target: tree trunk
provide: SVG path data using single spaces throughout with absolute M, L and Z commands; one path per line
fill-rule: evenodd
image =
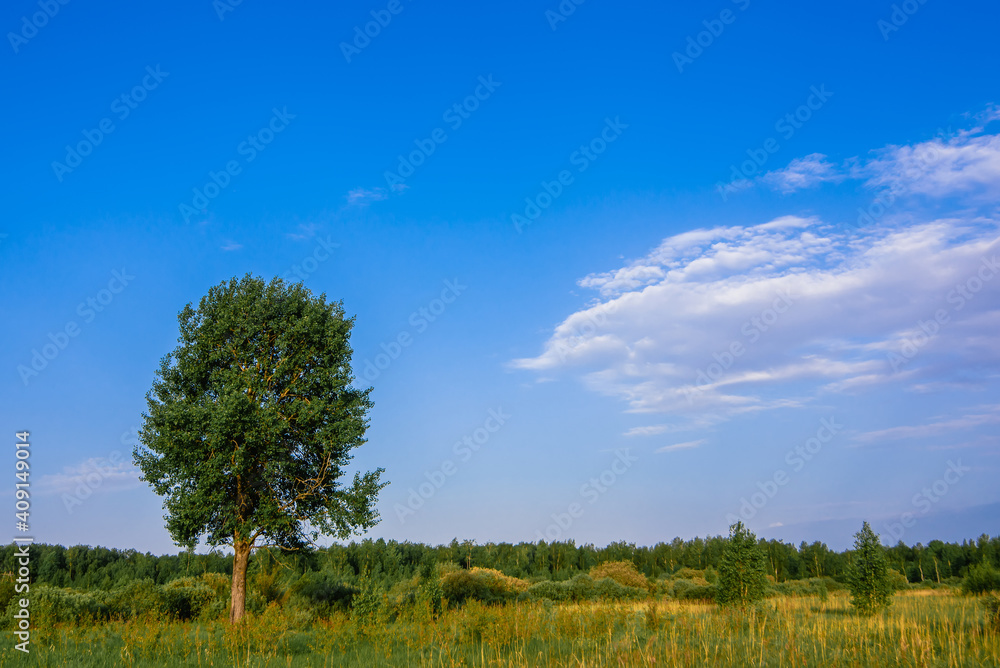
M 252 548 L 252 544 L 236 539 L 234 543 L 234 559 L 231 594 L 230 619 L 231 624 L 240 621 L 245 614 L 246 594 L 246 578 L 249 559 Z

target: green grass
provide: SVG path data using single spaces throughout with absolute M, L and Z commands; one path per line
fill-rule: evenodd
M 629 603 L 550 604 L 545 602 L 484 606 L 475 602 L 432 618 L 428 609 L 416 606 L 396 621 L 359 625 L 342 613 L 318 623 L 275 606 L 234 629 L 223 621 L 179 623 L 150 618 L 93 625 L 71 624 L 33 630 L 30 656 L 14 650 L 11 635 L 0 652 L 0 665 L 104 667 L 119 666 L 478 666 L 861 666 L 1000 666 L 1000 635 L 988 622 L 980 598 L 929 590 L 898 594 L 889 610 L 868 619 L 854 615 L 845 595 L 833 595 L 823 603 L 816 597 L 776 597 L 747 612 L 721 610 L 712 604 L 665 600 Z

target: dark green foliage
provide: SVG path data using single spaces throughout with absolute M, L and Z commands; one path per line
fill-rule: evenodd
M 332 611 L 346 611 L 350 609 L 354 596 L 359 592 L 357 588 L 341 582 L 334 574 L 327 572 L 306 572 L 292 586 L 290 590 L 293 595 L 304 599 L 317 613 L 321 617 L 328 617 Z
M 962 585 L 963 592 L 971 594 L 979 594 L 996 591 L 1000 591 L 1000 573 L 989 564 L 985 563 L 976 565 L 971 567 Z
M 670 592 L 673 597 L 678 600 L 709 601 L 713 601 L 717 600 L 718 592 L 718 585 L 710 584 L 699 584 L 691 580 L 681 578 L 673 582 Z
M 595 581 L 586 574 L 580 574 L 570 580 L 561 582 L 545 581 L 537 583 L 529 587 L 527 591 L 518 597 L 522 600 L 581 601 L 622 601 L 641 600 L 649 597 L 646 589 L 623 585 L 608 577 Z
M 386 592 L 395 591 L 391 615 L 416 602 L 440 613 L 443 594 L 440 576 L 459 568 L 450 562 L 471 556 L 471 567 L 488 568 L 535 583 L 520 599 L 588 601 L 597 599 L 597 583 L 586 574 L 594 565 L 630 557 L 638 572 L 655 579 L 655 596 L 698 601 L 713 601 L 717 590 L 708 580 L 721 561 L 725 540 L 715 537 L 685 541 L 678 539 L 646 548 L 617 543 L 606 548 L 572 543 L 508 543 L 429 545 L 372 539 L 283 554 L 279 549 L 260 549 L 249 570 L 248 608 L 261 613 L 271 600 L 312 617 L 327 617 L 335 611 L 348 612 L 365 570 Z M 101 547 L 49 545 L 38 543 L 29 548 L 32 565 L 58 564 L 61 555 L 62 567 L 32 570 L 31 587 L 48 585 L 62 592 L 63 584 L 89 597 L 86 606 L 77 598 L 71 614 L 133 618 L 147 614 L 168 615 L 161 586 L 181 578 L 201 577 L 213 589 L 233 573 L 233 556 L 214 552 L 206 554 L 183 553 L 161 556 Z M 978 582 L 987 563 L 991 572 L 1000 549 L 1000 537 L 957 543 L 930 542 L 926 547 L 899 544 L 886 550 L 891 570 L 909 570 L 918 556 L 933 565 L 936 558 L 942 586 L 958 586 L 972 570 L 971 582 Z M 805 543 L 806 554 L 828 574 L 820 578 L 796 579 L 791 574 L 806 574 L 803 555 L 795 545 L 771 541 L 767 545 L 769 572 L 784 574 L 768 587 L 768 594 L 822 596 L 822 587 L 831 593 L 845 588 L 848 553 L 825 552 Z M 199 607 L 197 586 L 191 599 L 174 593 L 173 613 L 206 619 L 225 615 L 228 598 L 224 591 L 205 606 Z M 0 544 L 0 603 L 10 604 L 17 567 L 16 546 Z M 605 596 L 641 599 L 646 593 L 604 590 Z M 937 583 L 926 579 L 918 586 L 937 588 Z
M 443 596 L 449 603 L 459 605 L 463 604 L 468 600 L 472 599 L 487 603 L 499 603 L 513 597 L 506 592 L 492 580 L 466 570 L 459 570 L 447 575 L 443 580 L 441 586 Z
M 862 528 L 855 536 L 853 559 L 848 572 L 848 581 L 851 594 L 851 603 L 860 615 L 872 615 L 890 605 L 895 588 L 888 567 L 885 551 L 878 537 L 865 521 Z
M 148 408 L 134 457 L 145 478 L 165 500 L 168 530 L 179 545 L 189 545 L 204 537 L 211 546 L 261 539 L 286 548 L 302 548 L 323 533 L 345 538 L 358 528 L 369 528 L 379 521 L 374 505 L 379 490 L 381 469 L 355 477 L 350 487 L 339 482 L 353 450 L 364 443 L 370 390 L 352 388 L 350 333 L 354 320 L 345 318 L 341 303 L 327 303 L 323 294 L 316 298 L 301 284 L 286 285 L 280 278 L 269 282 L 249 276 L 213 287 L 196 308 L 189 304 L 179 313 L 180 345 L 164 358 L 147 398 Z M 303 521 L 310 522 L 310 536 L 305 535 Z
M 305 548 L 324 534 L 344 539 L 379 522 L 375 507 L 383 469 L 355 475 L 351 486 L 340 481 L 355 449 L 365 443 L 370 390 L 352 387 L 350 332 L 354 321 L 345 317 L 341 303 L 327 303 L 324 295 L 316 297 L 300 283 L 290 285 L 277 278 L 268 283 L 249 275 L 212 287 L 196 309 L 189 303 L 179 314 L 180 335 L 178 348 L 164 357 L 147 398 L 147 411 L 133 457 L 144 478 L 165 500 L 167 528 L 177 545 L 192 546 L 203 539 L 211 546 L 231 545 L 235 553 L 232 581 L 231 622 L 242 618 L 246 602 L 246 576 L 250 555 L 259 542 L 292 550 Z
M 739 521 L 730 527 L 730 537 L 718 569 L 718 590 L 716 600 L 721 605 L 746 607 L 764 598 L 768 584 L 766 576 L 767 558 L 764 552 L 758 544 L 756 536 Z

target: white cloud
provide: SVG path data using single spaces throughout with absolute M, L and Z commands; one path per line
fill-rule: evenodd
M 792 160 L 786 168 L 765 173 L 760 180 L 766 185 L 785 194 L 817 185 L 824 182 L 838 182 L 845 179 L 846 175 L 841 172 L 838 167 L 828 161 L 825 155 L 818 153 L 814 153 L 801 158 Z
M 129 458 L 123 458 L 116 452 L 109 458 L 90 458 L 75 465 L 67 466 L 59 473 L 41 475 L 32 487 L 38 495 L 60 495 L 65 494 L 81 496 L 85 498 L 96 492 L 130 489 L 140 486 L 139 469 L 133 466 Z M 90 491 L 81 494 L 81 489 Z
M 346 196 L 348 205 L 355 206 L 366 206 L 372 202 L 385 200 L 388 196 L 388 192 L 385 188 L 377 187 L 368 189 L 360 187 L 349 191 Z
M 687 449 L 700 447 L 705 442 L 704 438 L 699 440 L 689 441 L 661 447 L 653 451 L 658 454 L 683 449 Z
M 923 438 L 970 429 L 984 425 L 1000 423 L 1000 405 L 977 407 L 981 412 L 965 414 L 959 417 L 917 425 L 899 426 L 885 429 L 866 432 L 856 436 L 855 440 L 864 443 L 868 443 L 892 440 Z
M 312 223 L 306 224 L 299 224 L 296 232 L 292 232 L 286 233 L 286 236 L 291 239 L 297 241 L 305 241 L 314 237 L 319 228 L 318 224 Z
M 908 227 L 850 232 L 838 231 L 818 219 L 788 216 L 750 227 L 731 226 L 697 230 L 669 237 L 647 255 L 618 269 L 586 276 L 579 285 L 599 291 L 602 301 L 571 315 L 555 329 L 539 356 L 512 361 L 513 367 L 552 374 L 559 371 L 575 373 L 591 390 L 625 400 L 629 411 L 673 414 L 682 424 L 638 427 L 625 433 L 630 436 L 663 433 L 690 425 L 712 425 L 740 414 L 805 405 L 821 393 L 865 392 L 883 385 L 943 380 L 935 366 L 948 359 L 948 373 L 974 375 L 1000 368 L 1000 280 L 979 282 L 979 291 L 956 309 L 954 290 L 975 275 L 982 262 L 1000 254 L 1000 229 L 994 221 L 942 219 Z M 933 336 L 921 341 L 921 327 L 942 308 L 952 314 Z M 888 358 L 916 340 L 921 346 L 895 370 Z
M 899 197 L 918 195 L 933 198 L 964 197 L 986 202 L 993 201 L 1000 193 L 1000 135 L 985 133 L 985 125 L 1000 116 L 996 108 L 992 107 L 976 119 L 980 125 L 910 145 L 889 145 L 874 151 L 867 157 L 850 157 L 838 165 L 828 160 L 826 155 L 815 153 L 791 161 L 787 167 L 765 173 L 752 182 L 748 180 L 730 184 L 725 192 L 737 192 L 758 183 L 785 194 L 816 186 L 825 182 L 838 182 L 849 179 L 862 181 L 869 188 L 888 191 Z

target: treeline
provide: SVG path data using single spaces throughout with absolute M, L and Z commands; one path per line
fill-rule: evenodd
M 650 548 L 620 541 L 601 548 L 591 544 L 577 545 L 572 541 L 545 543 L 485 543 L 453 540 L 450 544 L 434 546 L 377 539 L 292 553 L 260 549 L 252 558 L 250 571 L 290 582 L 310 573 L 320 573 L 345 583 L 355 583 L 362 575 L 387 587 L 433 569 L 436 565 L 453 563 L 464 569 L 493 569 L 507 576 L 533 581 L 565 581 L 607 562 L 631 562 L 639 573 L 653 579 L 668 577 L 682 569 L 717 569 L 727 540 L 719 536 L 658 543 Z M 140 552 L 99 547 L 37 544 L 30 546 L 31 582 L 64 588 L 109 590 L 135 581 L 149 581 L 157 585 L 208 573 L 232 575 L 232 557 L 217 553 L 197 554 L 189 552 L 160 556 Z M 891 567 L 912 582 L 956 583 L 976 565 L 1000 566 L 1000 536 L 991 538 L 985 534 L 976 539 L 951 544 L 937 540 L 909 547 L 901 542 L 885 551 Z M 767 572 L 776 583 L 811 578 L 829 578 L 843 583 L 852 552 L 836 552 L 821 542 L 794 544 L 762 539 L 759 543 L 767 555 Z M 13 545 L 0 548 L 0 574 L 17 573 L 19 566 Z

